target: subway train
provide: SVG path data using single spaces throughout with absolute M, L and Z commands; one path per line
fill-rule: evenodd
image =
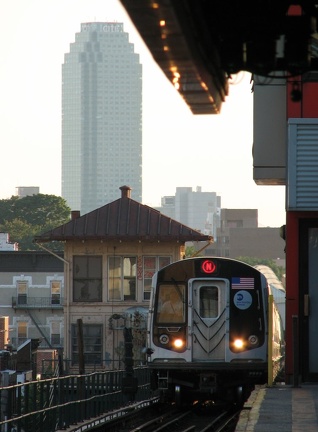
M 284 342 L 282 321 L 271 295 L 270 288 L 265 276 L 255 268 L 237 260 L 217 257 L 197 257 L 174 262 L 155 273 L 152 280 L 152 290 L 148 318 L 147 363 L 151 373 L 152 390 L 158 390 L 162 401 L 173 402 L 180 404 L 209 401 L 243 404 L 256 384 L 263 384 L 267 382 L 269 374 L 274 381 L 284 364 Z

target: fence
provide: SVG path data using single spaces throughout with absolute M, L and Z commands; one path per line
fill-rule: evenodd
M 127 372 L 123 370 L 117 371 L 97 372 L 84 375 L 74 375 L 29 382 L 0 388 L 1 413 L 0 432 L 19 432 L 40 431 L 51 432 L 61 429 L 65 429 L 71 425 L 100 415 L 123 406 L 130 401 L 139 401 L 147 399 L 153 396 L 150 386 L 149 370 L 145 367 L 133 369 L 133 376 L 127 376 Z M 133 382 L 136 388 L 127 388 L 127 382 Z

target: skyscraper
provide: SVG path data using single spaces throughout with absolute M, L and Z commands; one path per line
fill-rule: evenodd
M 62 68 L 62 195 L 72 210 L 79 210 L 84 214 L 119 198 L 119 187 L 126 184 L 132 188 L 132 198 L 138 201 L 142 201 L 142 67 L 139 60 L 139 55 L 134 52 L 134 45 L 128 41 L 128 33 L 124 32 L 123 23 L 111 22 L 81 23 L 81 32 L 76 34 L 75 42 L 70 44 L 70 52 L 66 54 Z
M 216 241 L 217 230 L 220 226 L 221 201 L 221 197 L 216 194 L 216 192 L 203 192 L 201 186 L 197 186 L 195 191 L 193 191 L 192 187 L 177 187 L 175 196 L 165 196 L 161 198 L 161 207 L 157 207 L 156 209 L 165 215 L 170 217 L 188 226 L 200 231 L 206 235 L 212 235 Z

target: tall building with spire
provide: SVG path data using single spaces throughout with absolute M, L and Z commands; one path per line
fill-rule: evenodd
M 129 42 L 128 33 L 124 32 L 123 24 L 115 22 L 81 23 L 81 31 L 75 35 L 75 42 L 70 44 L 70 51 L 66 53 L 62 67 L 62 196 L 73 210 L 80 210 L 82 215 L 119 198 L 118 189 L 120 185 L 127 184 L 132 188 L 132 198 L 142 202 L 142 68 L 138 54 L 134 52 L 134 45 Z

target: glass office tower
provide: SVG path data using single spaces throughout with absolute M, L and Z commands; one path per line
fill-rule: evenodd
M 82 215 L 120 198 L 120 186 L 127 185 L 132 188 L 131 198 L 141 202 L 142 198 L 142 67 L 139 60 L 139 55 L 134 52 L 134 46 L 129 42 L 128 33 L 124 32 L 123 23 L 81 23 L 81 32 L 76 34 L 75 42 L 70 45 L 70 52 L 66 54 L 62 68 L 62 196 L 73 210 L 80 210 Z

